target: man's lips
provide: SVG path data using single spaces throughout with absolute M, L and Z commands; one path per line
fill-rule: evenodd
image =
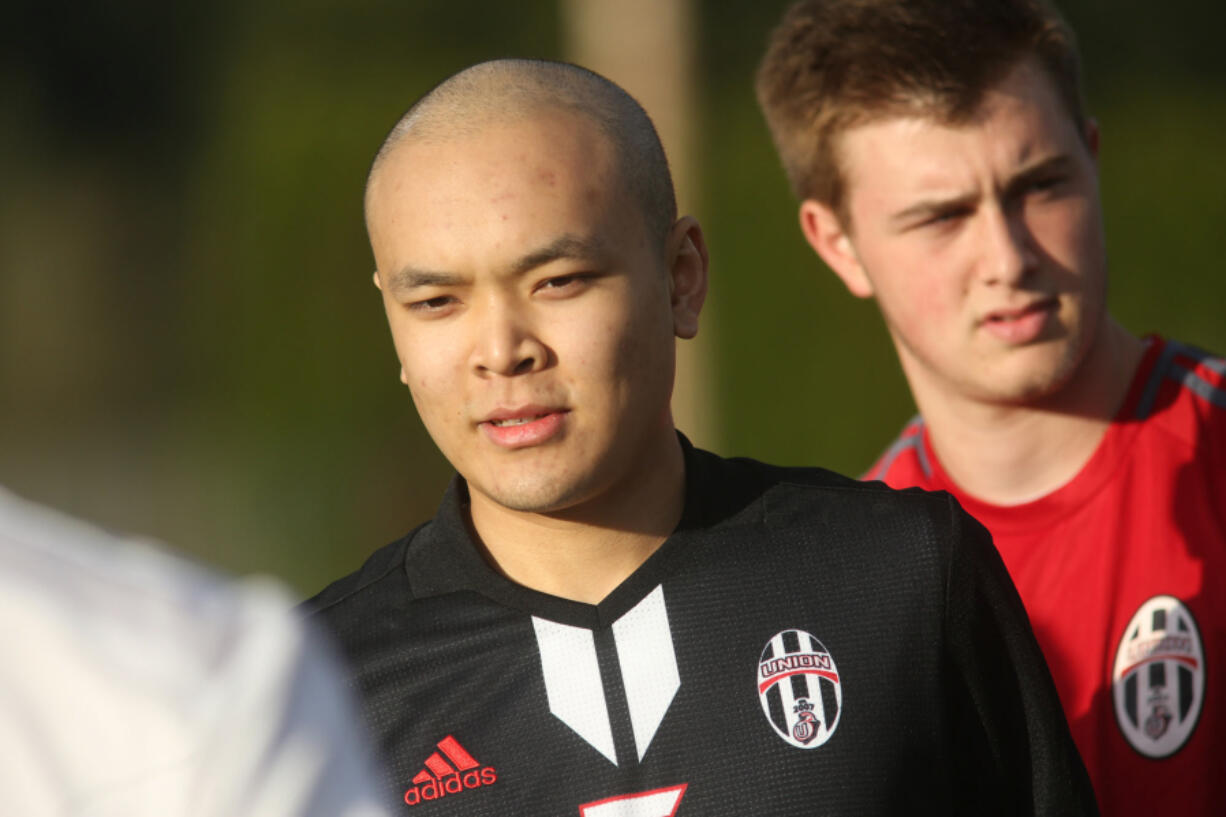
M 1049 320 L 1055 314 L 1059 301 L 1054 297 L 1033 302 L 1021 307 L 995 310 L 986 314 L 980 321 L 981 328 L 1008 344 L 1024 344 L 1037 339 L 1043 332 Z
M 511 409 L 497 409 L 477 424 L 490 441 L 501 447 L 512 449 L 541 444 L 551 439 L 563 430 L 569 410 L 564 408 L 532 406 Z

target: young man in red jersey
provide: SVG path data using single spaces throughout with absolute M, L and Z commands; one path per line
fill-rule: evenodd
M 613 83 L 576 66 L 528 60 L 499 60 L 473 66 L 444 81 L 411 108 L 380 149 L 368 180 L 366 213 L 380 291 L 405 382 L 428 433 L 458 472 L 433 519 L 373 555 L 359 571 L 330 585 L 310 603 L 344 648 L 391 775 L 389 790 L 410 814 L 698 817 L 937 814 L 1092 815 L 1093 795 L 1023 608 L 985 531 L 945 496 L 898 492 L 815 469 L 783 469 L 698 451 L 676 434 L 670 410 L 676 337 L 694 336 L 707 284 L 707 256 L 697 222 L 677 215 L 665 156 L 646 113 Z
M 947 490 L 989 527 L 1029 612 L 1105 814 L 1217 813 L 1226 801 L 1226 694 L 1212 680 L 1226 661 L 1226 361 L 1163 338 L 1137 339 L 1113 320 L 1106 308 L 1107 266 L 1097 179 L 1098 127 L 1082 113 L 1076 47 L 1059 14 L 1039 0 L 807 0 L 791 7 L 773 36 L 758 74 L 757 93 L 800 204 L 800 225 L 807 240 L 856 297 L 876 297 L 920 413 L 867 475 L 895 486 Z

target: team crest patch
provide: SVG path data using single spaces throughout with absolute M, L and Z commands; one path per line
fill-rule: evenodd
M 842 710 L 842 689 L 838 670 L 830 653 L 818 639 L 803 630 L 791 629 L 776 634 L 765 646 L 758 665 L 757 684 L 760 701 L 767 720 L 782 739 L 794 747 L 808 749 L 819 747 L 828 741 L 837 727 Z
M 1196 727 L 1203 707 L 1205 687 L 1204 651 L 1197 624 L 1190 610 L 1176 597 L 1160 594 L 1143 603 L 1128 624 L 1117 648 L 1111 679 L 1116 720 L 1123 735 L 1135 750 L 1150 758 L 1165 758 L 1180 750 Z

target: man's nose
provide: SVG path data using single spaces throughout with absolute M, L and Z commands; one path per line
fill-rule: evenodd
M 983 248 L 979 272 L 981 281 L 989 284 L 1016 285 L 1037 267 L 1039 257 L 1032 233 L 1020 208 L 1001 205 L 985 208 L 982 238 Z
M 472 367 L 480 376 L 493 375 L 511 376 L 529 373 L 543 368 L 547 361 L 548 351 L 540 339 L 533 320 L 517 305 L 498 299 L 487 304 L 475 315 L 477 336 L 472 353 Z

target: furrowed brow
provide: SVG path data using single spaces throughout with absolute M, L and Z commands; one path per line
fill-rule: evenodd
M 1036 181 L 1050 174 L 1056 174 L 1068 172 L 1073 166 L 1072 158 L 1062 153 L 1042 160 L 1031 166 L 1025 168 L 1008 181 L 1005 192 L 1007 196 L 1011 196 L 1026 188 Z
M 405 293 L 419 288 L 440 286 L 455 286 L 464 282 L 464 277 L 453 273 L 424 270 L 411 267 L 405 267 L 387 275 L 387 285 L 392 292 L 399 293 Z
M 521 275 L 536 268 L 560 259 L 600 260 L 605 256 L 604 245 L 598 240 L 579 237 L 571 234 L 564 234 L 547 245 L 523 255 L 509 266 L 508 273 L 511 277 Z M 407 266 L 386 275 L 386 284 L 392 293 L 403 294 L 419 288 L 459 286 L 471 282 L 463 274 L 423 269 Z
M 597 260 L 605 256 L 603 244 L 596 240 L 578 237 L 572 234 L 564 234 L 549 244 L 525 255 L 512 264 L 509 271 L 511 275 L 519 275 L 554 261 L 564 259 Z
M 925 200 L 909 206 L 891 216 L 890 221 L 895 227 L 901 227 L 955 210 L 973 205 L 980 195 L 976 192 L 963 195 L 946 198 Z

